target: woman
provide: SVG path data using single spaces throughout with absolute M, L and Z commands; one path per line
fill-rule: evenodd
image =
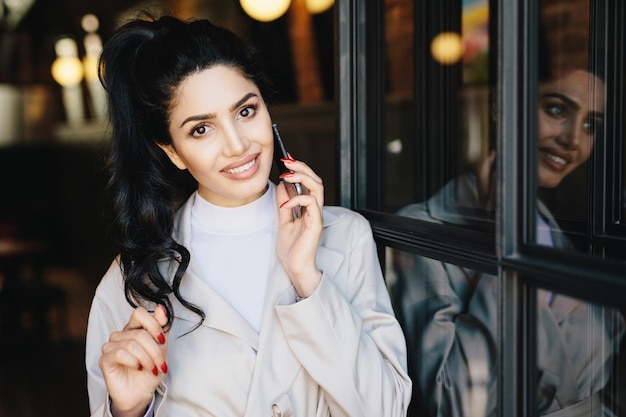
M 292 171 L 282 176 L 285 181 L 301 183 L 310 192 L 290 199 L 283 185 L 276 186 L 268 180 L 273 157 L 272 121 L 264 99 L 267 84 L 251 51 L 234 34 L 207 21 L 182 22 L 169 16 L 154 20 L 135 20 L 121 27 L 103 49 L 100 74 L 108 94 L 112 128 L 109 184 L 114 197 L 115 225 L 120 253 L 96 290 L 88 323 L 86 362 L 92 415 L 151 416 L 405 416 L 412 385 L 406 373 L 405 341 L 387 295 L 369 225 L 360 215 L 343 208 L 323 207 L 323 182 L 305 163 L 287 157 L 283 162 Z M 177 194 L 185 187 L 171 167 L 190 173 L 198 187 L 178 209 Z M 302 218 L 293 218 L 291 208 L 302 206 Z
M 497 416 L 498 372 L 498 277 L 478 271 L 397 251 L 394 261 L 397 282 L 392 289 L 398 313 L 406 335 L 410 353 L 409 366 L 414 376 L 416 416 L 425 414 L 418 407 L 426 408 L 428 416 Z M 559 416 L 611 416 L 611 411 L 602 402 L 600 396 L 610 374 L 612 355 L 623 333 L 623 320 L 616 311 L 539 289 L 537 293 L 537 363 L 538 371 L 537 414 Z M 585 70 L 571 69 L 556 74 L 539 85 L 538 142 L 538 186 L 554 188 L 568 175 L 588 159 L 594 143 L 596 130 L 604 121 L 604 84 L 601 79 Z M 479 174 L 468 173 L 453 180 L 428 201 L 404 207 L 398 214 L 428 221 L 463 224 L 478 227 L 493 221 L 493 154 Z M 537 201 L 537 244 L 575 250 L 544 205 Z

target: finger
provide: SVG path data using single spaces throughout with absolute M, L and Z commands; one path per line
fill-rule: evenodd
M 137 307 L 133 312 L 128 322 L 124 328 L 124 330 L 140 329 L 145 329 L 155 340 L 161 344 L 165 344 L 166 338 L 164 334 L 163 335 L 162 325 L 155 316 L 142 307 Z M 165 312 L 159 312 L 159 318 L 161 314 L 165 315 Z M 164 307 L 157 307 L 158 310 Z
M 306 225 L 312 225 L 322 222 L 322 210 L 318 203 L 317 198 L 311 195 L 300 195 L 285 201 L 280 205 L 279 216 L 280 224 L 289 223 L 294 221 L 291 210 L 299 205 L 303 214 L 302 217 L 306 217 L 308 220 Z
M 289 195 L 286 189 L 289 185 L 282 182 L 277 185 L 277 192 L 276 196 L 279 207 L 279 224 L 284 224 L 288 222 L 293 222 L 292 208 L 296 206 L 289 203 L 290 199 Z
M 324 189 L 323 184 L 312 177 L 302 172 L 288 172 L 284 174 L 280 177 L 284 182 L 293 183 L 300 183 L 303 190 L 302 194 L 306 194 L 311 195 L 315 197 L 319 206 L 322 207 L 324 202 Z M 291 198 L 295 197 L 292 194 Z
M 167 324 L 168 319 L 167 312 L 164 306 L 160 304 L 159 304 L 155 310 L 154 315 L 154 317 L 162 328 L 164 326 Z
M 319 184 L 323 184 L 322 178 L 317 175 L 314 170 L 309 167 L 305 162 L 297 160 L 289 159 L 284 159 L 283 161 L 288 169 L 296 173 L 302 173 L 309 177 Z
M 162 369 L 167 369 L 167 365 L 163 365 L 166 359 L 166 347 L 159 343 L 144 329 L 130 330 L 119 332 L 115 332 L 110 336 L 110 341 L 103 346 L 102 350 L 104 355 L 110 355 L 122 350 L 137 358 L 138 364 L 132 363 L 131 366 L 141 365 L 144 369 L 154 369 L 155 366 Z
M 151 369 L 155 367 L 155 362 L 147 351 L 135 341 L 131 340 L 122 342 L 109 342 L 103 345 L 102 350 L 103 354 L 101 358 L 103 364 L 109 368 L 113 368 L 119 366 L 123 366 L 140 371 L 144 369 Z

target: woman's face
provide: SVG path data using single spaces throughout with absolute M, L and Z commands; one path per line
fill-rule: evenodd
M 215 205 L 227 207 L 235 207 L 249 203 L 260 197 L 266 189 L 273 159 L 273 137 L 270 115 L 258 88 L 237 69 L 219 65 L 191 75 L 178 86 L 170 112 L 169 130 L 173 145 L 160 145 L 179 169 L 187 169 L 198 182 L 198 192 L 205 199 Z
M 593 147 L 596 129 L 603 124 L 604 116 L 604 84 L 600 79 L 583 70 L 577 70 L 565 74 L 564 77 L 539 85 L 539 96 L 538 183 L 540 187 L 554 188 L 577 167 L 587 160 Z

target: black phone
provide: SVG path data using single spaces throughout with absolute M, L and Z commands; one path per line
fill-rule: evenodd
M 281 160 L 283 158 L 290 158 L 278 130 L 277 124 L 273 123 L 272 126 L 274 138 L 274 161 L 278 169 L 279 175 L 281 175 L 287 172 L 291 172 L 284 164 Z M 280 180 L 285 183 L 285 184 L 289 198 L 292 198 L 303 193 L 303 186 L 299 183 L 291 183 L 284 180 Z M 300 204 L 298 206 L 292 209 L 293 217 L 296 218 L 300 218 L 302 214 L 302 210 Z

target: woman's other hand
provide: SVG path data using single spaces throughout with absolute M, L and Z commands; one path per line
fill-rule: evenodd
M 167 351 L 167 335 L 163 333 L 163 327 L 167 322 L 167 314 L 165 308 L 159 304 L 153 314 L 141 307 L 136 308 L 122 331 L 112 333 L 108 342 L 103 345 L 99 365 L 103 374 L 111 401 L 111 410 L 114 416 L 143 416 L 153 397 L 155 391 L 167 371 L 166 355 Z
M 299 296 L 306 297 L 313 293 L 319 284 L 322 275 L 315 262 L 316 253 L 323 225 L 324 188 L 322 179 L 304 162 L 291 159 L 284 159 L 285 166 L 293 172 L 282 175 L 282 179 L 291 183 L 300 183 L 307 192 L 290 199 L 285 188 L 287 184 L 280 184 L 277 188 L 277 199 L 280 206 L 279 215 L 279 228 L 277 240 L 277 255 L 283 267 L 286 271 Z M 302 214 L 301 218 L 293 218 L 292 209 L 299 205 L 301 206 Z

